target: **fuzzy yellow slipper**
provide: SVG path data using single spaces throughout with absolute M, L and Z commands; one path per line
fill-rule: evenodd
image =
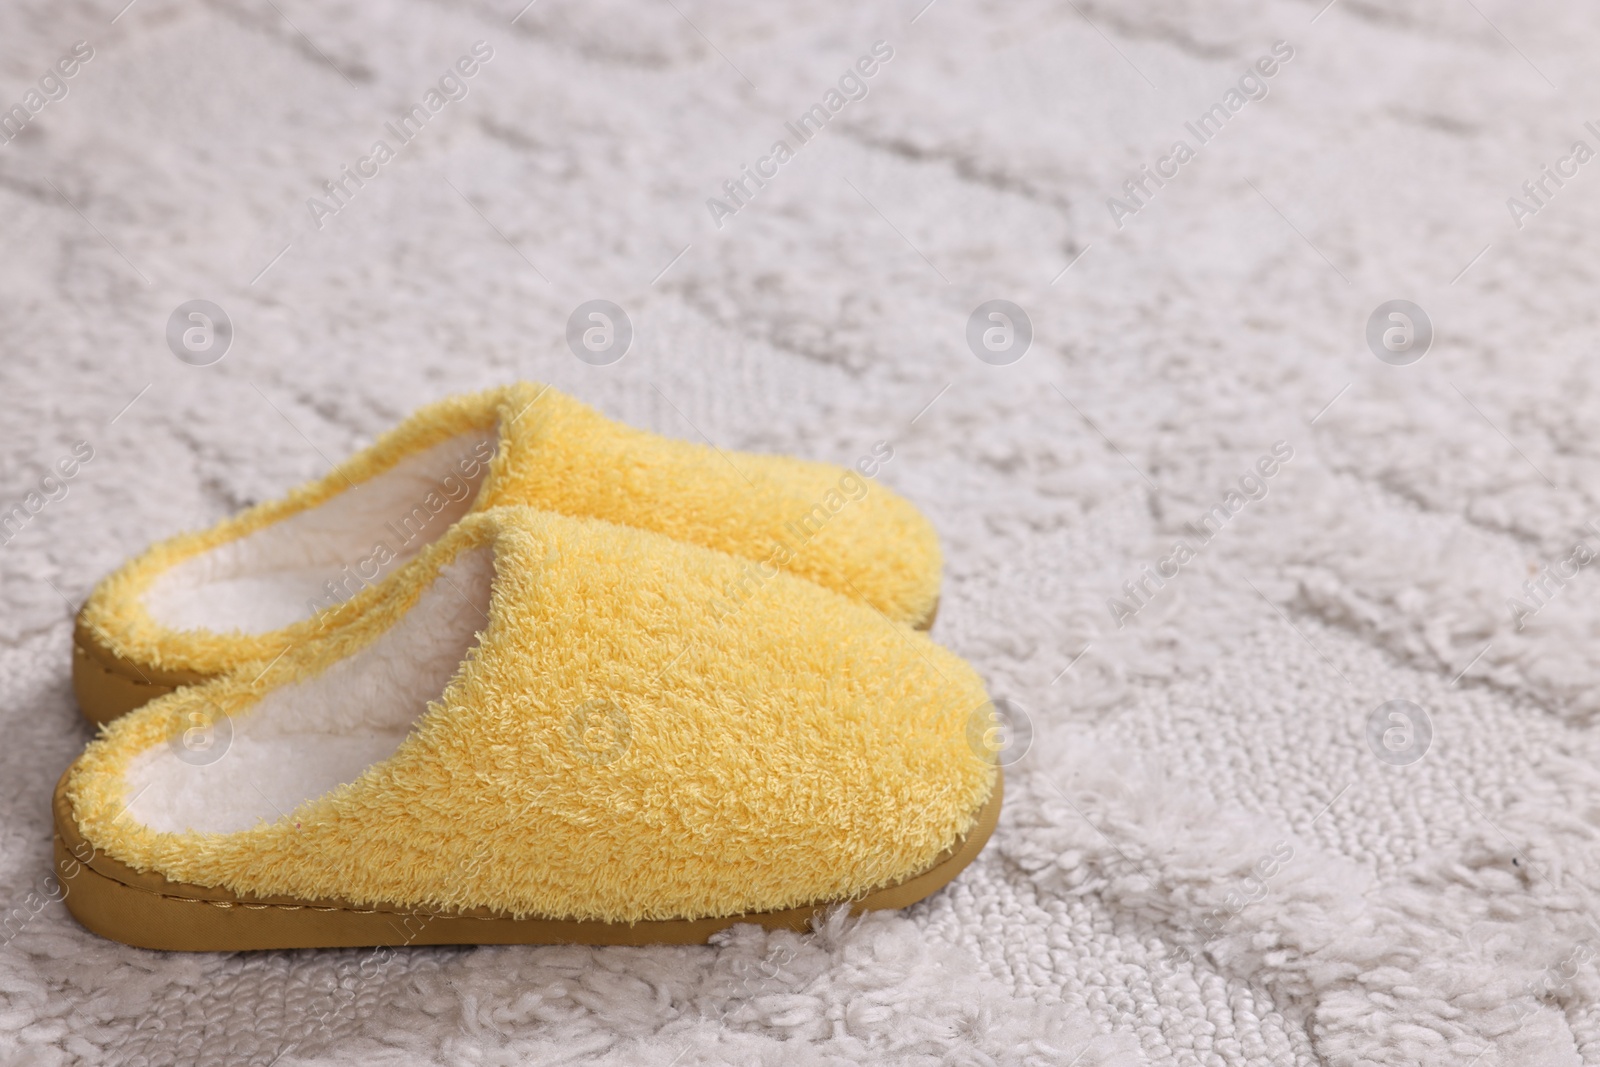
M 339 620 L 363 611 L 389 576 L 471 510 L 498 505 L 526 505 L 629 525 L 740 556 L 747 562 L 702 608 L 724 614 L 761 595 L 775 575 L 786 571 L 867 603 L 894 620 L 927 626 L 937 606 L 941 559 L 936 533 L 911 504 L 858 471 L 782 457 L 723 451 L 626 427 L 549 388 L 521 383 L 427 406 L 327 476 L 206 530 L 160 542 L 100 583 L 79 613 L 74 638 L 74 686 L 80 708 L 91 721 L 105 722 L 175 688 L 222 674 L 247 660 L 270 658 Z
M 983 684 L 966 663 L 907 626 L 811 582 L 778 574 L 772 592 L 720 617 L 703 606 L 741 573 L 740 559 L 632 528 L 523 508 L 497 508 L 466 517 L 418 557 L 363 614 L 278 658 L 166 696 L 111 724 L 62 777 L 56 805 L 58 871 L 70 910 L 93 932 L 145 948 L 210 950 L 408 943 L 699 941 L 735 921 L 801 928 L 822 907 L 900 907 L 939 889 L 981 850 L 1000 810 L 999 769 L 970 729 L 988 706 Z

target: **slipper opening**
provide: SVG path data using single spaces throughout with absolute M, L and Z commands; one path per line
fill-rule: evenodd
M 358 778 L 368 767 L 393 755 L 433 701 L 437 701 L 478 643 L 479 631 L 486 627 L 495 566 L 492 546 L 482 545 L 464 551 L 442 569 L 408 613 L 365 648 L 312 677 L 270 689 L 242 715 L 211 717 L 196 704 L 194 734 L 186 731 L 135 756 L 127 771 L 128 814 L 152 829 L 165 832 L 229 833 L 286 817 L 299 805 Z
M 409 456 L 382 473 L 338 492 L 324 502 L 179 562 L 155 579 L 143 597 L 144 608 L 155 622 L 170 629 L 257 634 L 278 630 L 351 598 L 415 556 L 470 510 L 494 452 L 497 433 L 491 428 L 457 436 Z

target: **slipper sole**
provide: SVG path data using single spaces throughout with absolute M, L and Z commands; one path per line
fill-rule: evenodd
M 95 726 L 103 725 L 181 687 L 209 680 L 210 676 L 193 672 L 144 668 L 103 645 L 82 623 L 76 623 L 73 635 L 72 685 L 76 701 L 83 717 Z M 940 605 L 937 598 L 927 617 L 914 628 L 925 631 L 931 629 Z
M 907 907 L 944 887 L 981 852 L 997 824 L 1003 800 L 1003 775 L 997 767 L 995 786 L 969 833 L 920 874 L 849 901 L 834 901 L 796 908 L 715 918 L 624 923 L 511 917 L 484 909 L 443 914 L 396 907 L 361 908 L 339 900 L 301 901 L 288 898 L 241 898 L 226 890 L 170 881 L 156 873 L 140 873 L 101 853 L 80 834 L 66 791 L 67 774 L 63 774 L 54 793 L 55 867 L 69 912 L 87 929 L 106 938 L 142 948 L 172 951 L 216 951 L 421 945 L 520 944 L 646 945 L 651 944 L 702 944 L 719 931 L 740 923 L 805 932 L 814 918 L 839 904 L 848 904 L 853 912 Z
M 208 680 L 208 676 L 194 672 L 163 670 L 140 666 L 99 642 L 81 623 L 75 623 L 73 636 L 72 685 L 75 698 L 83 717 L 96 726 L 105 724 L 183 686 Z

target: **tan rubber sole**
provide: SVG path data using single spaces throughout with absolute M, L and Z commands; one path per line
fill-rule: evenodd
M 478 944 L 571 944 L 604 945 L 702 944 L 719 931 L 739 923 L 755 923 L 767 928 L 805 931 L 815 917 L 840 904 L 849 904 L 852 912 L 904 908 L 942 889 L 981 852 L 997 824 L 1003 801 L 1003 776 L 997 767 L 995 787 L 966 837 L 942 854 L 928 870 L 899 883 L 872 891 L 858 900 L 828 902 L 805 907 L 716 918 L 619 923 L 510 917 L 483 909 L 439 915 L 401 907 L 362 908 L 338 900 L 300 901 L 289 898 L 241 898 L 226 890 L 170 881 L 158 874 L 138 872 L 101 853 L 81 835 L 66 792 L 66 773 L 60 780 L 54 794 L 55 868 L 69 912 L 87 929 L 106 938 L 142 948 L 175 951 L 229 951 L 301 948 Z
M 208 680 L 209 676 L 193 672 L 161 670 L 135 663 L 98 641 L 90 630 L 79 623 L 74 626 L 73 643 L 72 682 L 75 698 L 81 713 L 91 724 L 98 726 L 109 722 L 181 687 Z M 930 630 L 938 613 L 939 602 L 937 598 L 928 616 L 916 629 Z
M 88 721 L 97 726 L 111 721 L 183 686 L 206 680 L 208 676 L 192 672 L 158 670 L 136 664 L 97 641 L 91 632 L 79 622 L 74 625 L 72 671 L 73 691 L 81 713 Z

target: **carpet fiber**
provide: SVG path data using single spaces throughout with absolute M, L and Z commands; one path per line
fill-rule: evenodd
M 0 1060 L 8 1064 L 1070 1064 L 1559 1067 L 1600 1062 L 1600 757 L 1595 553 L 1600 551 L 1593 232 L 1600 221 L 1599 13 L 1584 5 L 1496 0 L 933 2 L 780 6 L 696 0 L 336 3 L 20 0 L 0 17 L 0 143 L 0 505 L 11 522 L 0 536 Z M 51 786 L 88 737 L 68 692 L 70 616 L 99 576 L 155 538 L 212 521 L 318 473 L 422 402 L 517 377 L 546 381 L 630 422 L 690 440 L 880 466 L 877 477 L 926 509 L 945 539 L 947 578 L 934 637 L 968 659 L 1032 726 L 1032 747 L 1008 772 L 1007 810 L 990 848 L 949 888 L 917 907 L 796 937 L 745 929 L 703 949 L 510 948 L 180 956 L 126 949 L 83 932 L 48 883 Z M 597 298 L 623 309 L 632 338 L 613 362 L 620 328 L 573 312 Z

